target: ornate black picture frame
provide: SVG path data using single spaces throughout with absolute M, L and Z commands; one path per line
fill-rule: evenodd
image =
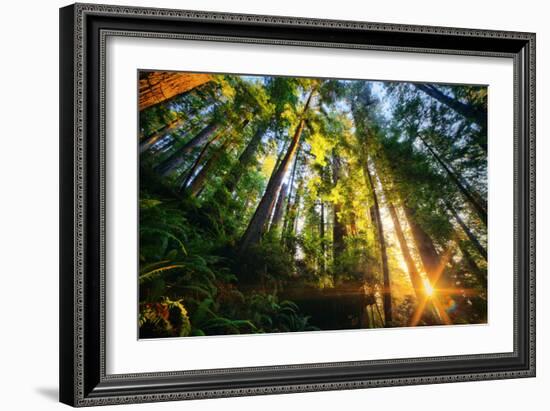
M 83 406 L 345 389 L 528 377 L 535 377 L 535 34 L 531 33 L 341 21 L 83 4 L 76 4 L 60 9 L 60 171 L 61 245 L 60 266 L 60 401 L 75 406 Z M 511 58 L 514 62 L 514 348 L 512 353 L 500 353 L 391 360 L 377 360 L 345 362 L 189 371 L 110 375 L 105 372 L 105 232 L 105 98 L 105 39 L 109 36 L 125 36 L 286 45 Z

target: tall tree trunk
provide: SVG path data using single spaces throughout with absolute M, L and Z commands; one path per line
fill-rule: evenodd
M 424 293 L 424 288 L 421 276 L 417 269 L 409 248 L 400 223 L 399 218 L 394 205 L 390 202 L 388 202 L 388 208 L 391 216 L 395 231 L 409 274 L 417 298 L 420 298 Z
M 333 258 L 336 259 L 341 256 L 345 249 L 345 244 L 344 239 L 346 235 L 346 225 L 342 222 L 341 211 L 342 206 L 340 202 L 334 203 L 333 208 Z
M 212 169 L 218 162 L 221 156 L 226 150 L 230 144 L 234 142 L 233 130 L 226 130 L 230 134 L 224 143 L 214 152 L 209 160 L 205 164 L 193 180 L 189 188 L 189 192 L 194 196 L 198 196 L 202 190 L 207 177 Z M 206 151 L 211 144 L 218 139 L 221 133 L 219 133 L 207 142 L 201 151 L 192 168 L 187 175 L 186 179 L 183 182 L 180 187 L 181 192 L 185 191 L 188 184 L 193 177 Z M 249 122 L 247 118 L 242 123 L 238 129 L 238 132 L 242 132 Z
M 377 192 L 368 164 L 368 157 L 365 156 L 363 167 L 364 172 L 367 178 L 373 200 L 372 214 L 373 214 L 377 237 L 380 249 L 384 290 L 383 294 L 384 308 L 384 314 L 386 326 L 390 326 L 392 321 L 391 290 L 386 245 L 383 226 L 381 218 Z
M 484 224 L 487 225 L 487 211 L 482 199 L 476 194 L 472 194 L 472 191 L 456 174 L 440 157 L 422 135 L 418 134 L 419 138 L 450 178 L 455 184 L 461 193 L 468 201 L 479 217 Z
M 298 217 L 298 210 L 300 199 L 299 193 L 296 193 L 292 202 L 292 206 L 288 209 L 287 214 L 285 219 L 284 232 L 285 245 L 290 251 L 293 247 L 291 237 L 295 234 L 297 217 Z
M 417 268 L 412 256 L 398 216 L 396 208 L 391 200 L 391 196 L 389 190 L 385 189 L 381 180 L 380 182 L 384 190 L 386 202 L 394 228 L 395 233 L 399 243 L 403 258 L 406 264 L 410 279 L 414 289 L 417 299 L 420 299 L 424 294 L 424 287 L 421 276 Z M 386 172 L 386 177 L 392 178 L 390 174 Z
M 154 71 L 146 73 L 139 81 L 139 109 L 140 111 L 166 101 L 181 94 L 188 92 L 201 85 L 212 80 L 211 74 L 191 73 L 169 72 L 160 72 Z
M 287 234 L 289 227 L 290 220 L 291 220 L 294 206 L 298 197 L 298 187 L 297 187 L 293 198 L 293 190 L 295 185 L 297 168 L 298 168 L 298 163 L 300 160 L 300 146 L 297 151 L 292 169 L 291 175 L 288 192 L 288 199 L 284 218 L 282 236 L 283 237 Z
M 325 205 L 323 201 L 321 199 L 321 205 L 320 203 L 321 208 L 320 213 L 320 242 L 321 246 L 322 264 L 322 272 L 326 272 L 326 254 L 325 231 Z
M 211 139 L 204 145 L 199 154 L 195 160 L 193 164 L 186 174 L 184 179 L 182 181 L 179 188 L 180 192 L 184 191 L 189 183 L 194 177 L 197 171 L 204 159 L 211 145 L 221 137 L 221 133 L 219 133 Z
M 161 176 L 165 177 L 172 173 L 177 168 L 181 166 L 186 161 L 186 155 L 190 153 L 195 147 L 202 145 L 209 141 L 212 135 L 217 132 L 220 127 L 219 123 L 213 122 L 205 127 L 194 137 L 177 150 L 158 166 L 156 169 Z
M 285 202 L 287 197 L 288 191 L 288 184 L 284 183 L 280 191 L 274 211 L 272 220 L 270 230 L 274 230 L 280 227 L 282 221 L 285 208 Z
M 302 133 L 305 123 L 305 115 L 309 107 L 314 91 L 313 89 L 310 93 L 305 105 L 293 137 L 285 155 L 271 177 L 264 194 L 241 240 L 240 252 L 243 252 L 251 245 L 259 242 L 264 232 L 270 215 L 273 208 L 276 196 L 279 191 L 285 175 L 296 153 L 300 143 Z
M 148 150 L 157 142 L 170 133 L 180 128 L 185 122 L 185 118 L 178 118 L 160 129 L 156 131 L 146 138 L 140 143 L 140 153 L 143 153 Z
M 416 267 L 416 265 L 413 259 L 401 226 L 394 204 L 389 201 L 388 206 L 403 257 L 406 263 L 409 274 L 417 299 L 418 305 L 424 304 L 423 301 L 426 301 L 426 305 L 420 317 L 426 324 L 441 324 L 441 315 L 437 307 L 432 304 L 428 303 L 422 278 Z
M 350 216 L 350 231 L 351 235 L 355 236 L 358 234 L 357 225 L 357 217 L 355 213 L 353 211 Z
M 291 207 L 288 207 L 285 215 L 285 219 L 283 231 L 283 239 L 286 240 L 284 244 L 289 251 L 294 255 L 295 253 L 295 243 L 293 240 L 296 233 L 297 228 L 297 224 L 299 213 L 299 209 L 304 182 L 302 177 L 299 173 L 297 177 L 296 176 L 297 186 L 295 191 L 294 198 L 289 195 L 288 204 Z M 290 205 L 291 200 L 292 204 Z
M 209 175 L 214 167 L 218 164 L 220 159 L 222 155 L 227 149 L 231 142 L 231 139 L 228 139 L 216 150 L 210 158 L 204 165 L 192 181 L 187 190 L 192 196 L 198 196 L 202 190 Z M 180 189 L 185 191 L 185 186 Z
M 341 255 L 345 248 L 344 239 L 346 232 L 346 227 L 340 214 L 342 206 L 341 202 L 339 201 L 333 203 L 333 258 L 336 260 Z M 332 170 L 333 178 L 333 184 L 335 188 L 341 177 L 341 162 L 339 157 L 333 152 Z
M 428 84 L 415 84 L 416 88 L 424 92 L 441 103 L 452 109 L 463 116 L 479 125 L 482 129 L 486 129 L 487 125 L 487 114 L 484 110 L 479 110 L 472 106 L 464 103 L 454 98 L 448 96 L 439 90 L 436 86 Z
M 481 256 L 487 261 L 487 250 L 481 244 L 475 235 L 467 226 L 460 216 L 453 207 L 447 204 L 448 209 L 452 215 L 474 246 Z
M 264 124 L 260 124 L 246 147 L 239 157 L 237 164 L 234 165 L 226 177 L 224 183 L 225 188 L 230 194 L 234 191 L 243 174 L 247 168 L 251 166 L 255 159 L 256 153 L 266 130 L 266 126 Z
M 431 285 L 435 288 L 437 284 L 440 266 L 440 258 L 438 253 L 432 240 L 417 221 L 416 213 L 414 209 L 405 205 L 404 209 L 410 229 L 425 270 L 427 276 L 430 281 Z
M 140 154 L 151 148 L 156 142 L 161 140 L 165 136 L 176 130 L 189 131 L 189 125 L 182 127 L 186 123 L 190 124 L 199 114 L 204 107 L 215 103 L 214 99 L 210 95 L 202 99 L 200 108 L 193 107 L 188 110 L 183 110 L 186 112 L 185 116 L 178 116 L 179 118 L 154 131 L 146 139 L 143 135 L 140 139 Z
M 412 317 L 410 318 L 411 326 L 416 326 L 421 319 L 426 324 L 442 324 L 444 315 L 439 304 L 434 304 L 434 301 L 429 301 L 429 296 L 426 291 L 423 279 L 418 270 L 405 237 L 397 211 L 387 190 L 384 190 L 386 200 L 397 238 L 406 264 L 410 279 L 414 289 L 417 300 L 416 309 Z M 418 225 L 416 228 L 420 235 L 424 234 L 428 238 L 424 240 L 433 246 L 431 251 L 437 255 L 437 253 L 430 239 Z M 386 169 L 387 177 L 392 178 L 391 171 Z M 415 239 L 413 233 L 413 241 Z
M 446 260 L 441 258 L 436 250 L 432 240 L 416 220 L 416 213 L 414 209 L 405 205 L 403 208 L 417 249 L 421 259 L 426 274 L 430 284 L 433 289 L 444 289 L 448 286 L 448 282 L 444 275 L 444 264 Z M 413 316 L 413 325 L 416 326 L 419 319 L 423 317 L 431 322 L 430 315 L 434 313 L 436 323 L 448 323 L 448 317 L 444 309 L 439 302 L 439 298 L 437 294 L 430 296 L 425 293 L 417 307 L 417 311 Z

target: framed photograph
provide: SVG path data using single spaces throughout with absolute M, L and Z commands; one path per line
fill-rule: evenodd
M 81 4 L 60 9 L 60 147 L 61 151 L 60 400 L 66 404 L 81 406 L 528 377 L 535 376 L 535 34 L 528 33 Z

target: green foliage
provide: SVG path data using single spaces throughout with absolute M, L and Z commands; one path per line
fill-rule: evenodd
M 269 232 L 261 243 L 252 246 L 248 252 L 235 261 L 235 270 L 239 270 L 239 280 L 245 284 L 260 285 L 265 290 L 275 290 L 285 281 L 293 277 L 295 273 L 294 260 L 290 254 L 285 250 L 284 246 L 274 232 Z
M 259 332 L 287 332 L 310 331 L 318 330 L 318 328 L 308 323 L 310 317 L 302 315 L 299 308 L 294 302 L 286 300 L 279 302 L 276 296 L 269 294 L 260 294 L 254 293 L 246 300 L 247 309 L 252 320 L 257 326 Z
M 165 337 L 181 337 L 188 336 L 191 331 L 191 327 L 187 311 L 181 300 L 173 301 L 167 298 L 163 298 L 159 302 L 153 303 L 141 303 L 139 316 L 140 338 Z
M 191 200 L 158 200 L 147 197 L 151 194 L 142 191 L 140 205 L 140 332 L 142 338 L 181 336 L 300 331 L 316 329 L 291 301 L 277 302 L 276 295 L 260 290 L 254 291 L 253 295 L 245 297 L 236 284 L 240 281 L 245 284 L 248 277 L 262 276 L 265 284 L 276 288 L 282 279 L 291 277 L 292 260 L 275 239 L 267 240 L 249 255 L 253 257 L 248 263 L 251 272 L 241 271 L 239 280 L 229 268 L 234 264 L 226 253 L 225 247 L 216 247 L 227 234 L 216 228 L 216 218 L 212 209 L 199 211 Z M 207 229 L 196 229 L 200 226 Z

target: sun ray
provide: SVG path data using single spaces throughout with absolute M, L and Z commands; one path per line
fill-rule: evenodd
M 447 250 L 441 258 L 437 270 L 432 275 L 432 279 L 431 283 L 427 278 L 424 279 L 425 289 L 421 300 L 411 318 L 410 326 L 417 326 L 429 302 L 432 303 L 438 316 L 445 325 L 450 325 L 452 323 L 440 301 L 439 294 L 443 294 L 437 287 L 437 285 L 442 275 L 447 264 L 451 258 L 455 249 L 454 243 L 453 245 L 449 246 Z

